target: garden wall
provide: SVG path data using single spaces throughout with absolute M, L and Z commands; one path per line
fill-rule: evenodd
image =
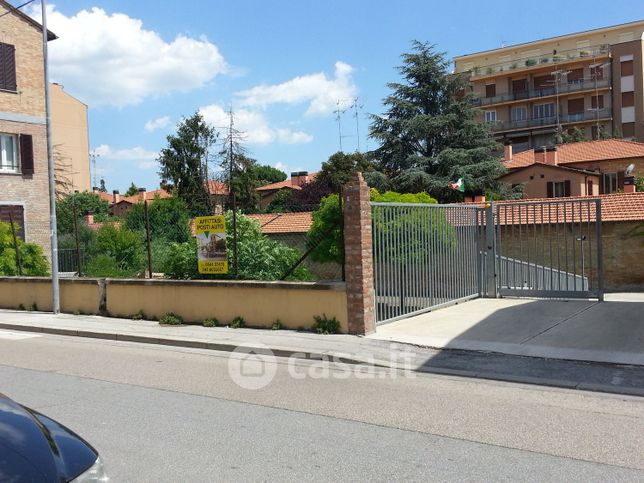
M 188 281 L 132 279 L 61 279 L 61 312 L 71 313 L 97 314 L 128 318 L 142 310 L 147 317 L 156 319 L 169 312 L 173 312 L 188 322 L 199 323 L 208 318 L 217 318 L 222 323 L 229 323 L 234 317 L 242 316 L 249 327 L 270 327 L 278 318 L 285 329 L 312 329 L 315 315 L 324 315 L 337 318 L 344 333 L 348 332 L 346 287 L 343 283 L 229 281 L 192 280 Z M 0 308 L 51 310 L 51 284 L 49 278 L 33 277 L 0 277 Z

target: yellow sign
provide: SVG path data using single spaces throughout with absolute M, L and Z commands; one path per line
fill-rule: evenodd
M 209 216 L 207 217 L 198 217 L 194 219 L 198 254 L 198 272 L 204 274 L 224 274 L 228 272 L 228 265 L 226 247 L 226 241 L 225 216 Z

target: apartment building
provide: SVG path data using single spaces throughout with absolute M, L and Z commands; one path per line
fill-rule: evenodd
M 0 0 L 0 221 L 6 222 L 12 219 L 20 225 L 19 236 L 27 241 L 39 244 L 47 254 L 50 249 L 50 238 L 46 128 L 45 93 L 42 40 L 42 26 L 4 1 Z M 49 31 L 48 36 L 50 41 L 57 37 Z
M 69 194 L 75 191 L 87 191 L 91 190 L 88 127 L 88 109 L 87 105 L 66 92 L 61 84 L 54 83 L 50 85 L 51 119 L 53 152 L 56 170 L 56 177 L 58 181 L 58 191 Z
M 512 142 L 515 152 L 531 148 L 554 144 L 558 134 L 570 132 L 577 128 L 589 139 L 598 139 L 606 135 L 616 135 L 644 143 L 644 70 L 642 61 L 644 49 L 644 20 L 566 35 L 455 57 L 455 73 L 467 73 L 476 104 L 482 110 L 481 120 L 489 123 L 497 139 L 503 143 Z

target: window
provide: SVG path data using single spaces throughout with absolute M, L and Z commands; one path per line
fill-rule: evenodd
M 541 89 L 554 86 L 553 85 L 553 77 L 550 75 L 546 75 L 542 76 L 535 76 L 533 81 L 534 83 L 534 88 L 537 89 Z
M 572 115 L 577 114 L 583 114 L 584 112 L 584 98 L 578 98 L 576 99 L 569 99 L 568 102 L 568 113 Z
M 627 76 L 633 75 L 634 71 L 633 60 L 629 60 L 629 61 L 620 62 L 621 74 L 622 77 Z
M 601 194 L 607 194 L 612 193 L 617 191 L 618 187 L 618 179 L 617 173 L 603 173 L 601 181 Z
M 604 96 L 602 95 L 596 95 L 598 96 L 593 95 L 592 97 L 591 95 L 591 108 L 594 109 L 603 109 L 604 107 Z
M 533 105 L 533 119 L 540 119 L 551 118 L 555 116 L 555 108 L 554 103 L 549 103 L 547 104 Z
M 550 198 L 569 197 L 570 195 L 571 183 L 570 180 L 558 182 L 547 182 L 547 197 Z
M 4 43 L 0 43 L 0 89 L 4 90 L 15 91 L 17 90 L 16 80 L 15 57 L 15 47 L 12 45 Z
M 569 84 L 574 84 L 581 83 L 583 82 L 584 72 L 583 68 L 578 68 L 580 69 L 575 69 L 568 72 L 567 76 L 567 80 Z
M 497 118 L 496 115 L 496 111 L 492 110 L 493 111 L 485 111 L 485 122 L 488 123 L 492 123 L 496 122 Z
M 622 95 L 622 107 L 628 107 L 633 106 L 635 105 L 634 98 L 634 92 L 623 92 Z
M 604 69 L 602 65 L 595 65 L 590 67 L 590 71 L 591 77 L 593 80 L 598 79 L 598 80 L 603 78 L 604 74 Z
M 511 120 L 514 121 L 523 121 L 527 120 L 527 108 L 524 106 L 520 106 L 518 107 L 512 107 L 511 112 Z
M 635 123 L 633 122 L 630 122 L 626 123 L 622 123 L 622 134 L 624 138 L 633 138 L 635 135 Z
M 594 194 L 593 182 L 592 180 L 588 180 L 587 182 L 586 193 L 587 196 L 593 196 Z
M 8 223 L 12 220 L 17 226 L 16 235 L 24 241 L 25 241 L 24 226 L 24 210 L 23 206 L 19 205 L 4 205 L 0 204 L 0 222 Z
M 486 94 L 486 98 L 496 97 L 496 84 L 488 84 L 485 86 Z
M 0 134 L 0 172 L 18 172 L 19 170 L 18 154 L 16 136 L 11 134 Z
M 527 79 L 520 79 L 516 80 L 512 80 L 512 92 L 515 93 L 523 93 L 527 91 L 528 90 L 527 85 Z

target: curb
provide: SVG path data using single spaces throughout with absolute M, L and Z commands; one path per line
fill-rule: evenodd
M 111 332 L 99 332 L 87 330 L 66 329 L 6 323 L 0 322 L 0 329 L 37 333 L 128 342 L 229 352 L 244 349 L 251 350 L 259 354 L 268 354 L 282 358 L 296 357 L 303 360 L 322 360 L 331 358 L 335 362 L 350 364 L 368 364 L 375 367 L 386 368 L 398 370 L 411 370 L 386 361 L 354 357 L 348 354 L 328 351 L 315 352 L 303 350 L 271 347 L 256 347 L 251 344 L 247 345 L 219 342 L 202 342 L 191 340 L 162 337 L 154 337 L 131 334 L 122 334 Z M 644 397 L 644 388 L 625 387 L 560 379 L 541 378 L 511 374 L 499 374 L 462 369 L 454 369 L 438 367 L 427 367 L 422 365 L 411 369 L 412 372 L 445 376 L 469 378 L 578 390 Z

